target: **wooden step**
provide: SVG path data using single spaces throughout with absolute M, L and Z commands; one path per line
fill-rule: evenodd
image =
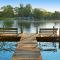
M 35 58 L 18 58 L 14 57 L 13 60 L 42 60 L 41 57 Z
M 39 46 L 36 44 L 20 44 L 19 48 L 20 47 L 24 47 L 22 48 L 26 47 L 33 48 Z
M 22 44 L 20 43 L 27 44 L 37 44 L 37 41 L 35 40 L 29 41 L 31 40 L 24 40 L 26 41 L 21 41 L 17 44 Z

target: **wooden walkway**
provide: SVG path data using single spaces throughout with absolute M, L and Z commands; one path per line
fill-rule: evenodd
M 39 45 L 37 45 L 36 36 L 38 34 L 21 34 L 20 37 L 21 35 L 21 39 L 18 43 L 18 47 L 17 45 L 16 51 L 13 56 L 13 60 L 42 60 L 41 53 L 40 55 L 40 50 L 37 46 Z
M 47 28 L 49 29 L 45 28 L 40 29 L 40 32 L 37 34 L 30 33 L 26 34 L 28 33 L 24 34 L 20 34 L 19 36 L 21 36 L 21 39 L 18 43 L 18 47 L 17 45 L 16 51 L 13 56 L 13 60 L 42 60 L 41 53 L 40 55 L 40 50 L 37 46 L 39 45 L 37 45 L 37 41 L 40 42 L 60 42 L 60 37 L 58 36 L 57 35 L 57 30 L 59 29 L 55 28 Z
M 40 50 L 37 46 L 38 46 L 37 41 L 40 42 L 60 42 L 60 36 L 57 36 L 57 30 L 59 29 L 53 29 L 55 28 L 51 29 L 49 28 L 47 29 L 43 28 L 45 29 L 40 29 L 40 32 L 38 34 L 32 33 L 26 33 L 25 35 L 25 33 L 17 35 L 17 29 L 15 28 L 3 28 L 5 29 L 0 28 L 0 41 L 19 41 L 18 44 L 18 45 L 14 54 L 12 60 L 42 60 L 42 59 L 41 55 Z

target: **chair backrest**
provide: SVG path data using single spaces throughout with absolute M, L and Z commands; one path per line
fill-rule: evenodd
M 0 34 L 16 34 L 17 37 L 18 34 L 18 29 L 16 28 L 0 28 Z
M 40 28 L 39 33 L 41 34 L 39 35 L 48 36 L 56 36 L 57 34 L 57 32 L 58 28 Z

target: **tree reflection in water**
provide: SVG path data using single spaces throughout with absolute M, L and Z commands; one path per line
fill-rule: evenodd
M 9 21 L 5 21 L 3 22 L 3 26 L 4 28 L 11 27 L 13 26 L 14 22 L 13 20 L 7 20 Z
M 17 43 L 15 42 L 0 42 L 0 51 L 11 51 L 9 52 L 14 51 L 15 51 L 15 50 Z M 3 28 L 9 28 L 13 26 L 14 22 L 13 20 L 7 20 L 9 21 L 5 20 L 3 22 Z
M 42 52 L 43 51 L 52 51 L 56 52 L 57 50 L 57 48 L 56 43 L 50 42 L 39 42 L 39 46 Z
M 16 48 L 17 44 L 17 42 L 0 42 L 0 51 L 4 51 L 2 50 L 7 51 L 11 51 L 9 52 L 13 51 L 14 52 Z
M 18 20 L 17 24 L 18 22 L 18 27 L 20 28 L 20 32 L 23 33 L 26 28 L 26 31 L 30 30 L 31 22 L 24 21 L 22 20 L 23 21 L 19 20 Z

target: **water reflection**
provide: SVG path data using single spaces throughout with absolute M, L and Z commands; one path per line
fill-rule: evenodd
M 0 51 L 4 50 L 5 51 L 15 51 L 16 45 L 17 47 L 17 42 L 0 42 Z
M 39 42 L 39 46 L 42 52 L 43 51 L 52 51 L 56 52 L 57 50 L 57 48 L 56 43 L 50 42 Z
M 49 42 L 39 42 L 39 46 L 41 49 L 42 60 L 60 60 L 60 51 L 59 46 L 59 42 L 55 43 Z
M 12 60 L 12 56 L 14 52 L 11 52 L 2 50 L 1 52 L 0 50 L 0 60 Z
M 53 28 L 53 26 L 56 27 L 60 28 L 60 23 L 58 22 L 59 23 L 55 22 L 43 22 L 45 21 L 41 22 L 31 22 L 16 20 L 11 20 L 7 21 L 5 20 L 1 20 L 0 23 L 0 27 L 17 27 L 19 30 L 19 34 L 20 32 L 27 33 L 36 33 L 38 31 L 39 34 L 39 29 L 42 28 Z M 52 43 L 48 42 L 49 43 L 43 42 L 45 43 L 40 42 L 39 44 L 40 50 L 41 48 L 42 59 L 45 60 L 60 60 L 60 43 L 54 43 L 50 42 Z M 17 44 L 16 42 L 0 42 L 0 59 L 3 60 L 11 60 L 13 54 L 16 48 Z
M 18 28 L 20 29 L 21 33 L 25 32 L 23 31 L 30 32 L 30 28 L 31 24 L 30 22 L 19 21 L 19 19 L 17 23 L 18 23 Z
M 3 21 L 3 27 L 7 28 L 8 27 L 12 27 L 14 23 L 14 21 L 7 20 L 9 21 Z
M 3 60 L 12 60 L 12 57 L 16 49 L 17 43 L 18 42 L 0 42 L 0 59 Z

